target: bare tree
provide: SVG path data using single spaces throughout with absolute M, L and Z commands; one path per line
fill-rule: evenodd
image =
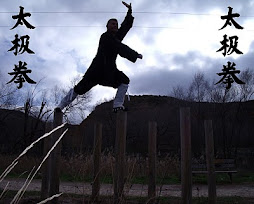
M 207 94 L 209 93 L 210 89 L 209 83 L 208 79 L 206 79 L 204 74 L 203 72 L 199 72 L 195 74 L 191 83 L 189 87 L 188 92 L 187 99 L 191 101 L 201 102 L 206 101 L 207 101 Z
M 201 72 L 195 74 L 192 81 L 189 86 L 185 88 L 179 85 L 173 88 L 172 95 L 177 98 L 187 100 L 187 101 L 204 102 L 220 103 L 220 105 L 215 107 L 214 111 L 217 115 L 217 119 L 214 124 L 219 131 L 219 136 L 216 137 L 218 143 L 222 144 L 222 149 L 224 157 L 228 157 L 232 156 L 232 151 L 235 150 L 235 154 L 236 156 L 237 146 L 240 142 L 240 138 L 239 136 L 243 126 L 244 121 L 241 117 L 241 113 L 243 110 L 243 104 L 241 103 L 249 100 L 253 98 L 254 88 L 254 72 L 249 69 L 244 69 L 239 76 L 239 78 L 246 83 L 241 85 L 234 83 L 230 89 L 226 89 L 224 84 L 222 83 L 215 85 L 215 80 L 212 81 L 205 78 L 204 73 L 199 73 Z M 199 125 L 201 121 L 202 115 L 200 111 L 200 103 L 198 103 L 196 107 L 193 111 L 194 116 L 197 116 L 197 121 Z M 233 138 L 236 138 L 234 143 L 235 148 L 233 148 Z M 198 136 L 200 131 L 199 129 L 195 134 Z M 239 102 L 237 103 L 230 103 L 232 102 Z
M 211 82 L 211 87 L 212 87 L 208 97 L 210 99 L 207 101 L 211 102 L 220 103 L 235 102 L 239 93 L 236 87 L 237 86 L 233 86 L 229 89 L 226 89 L 224 85 L 222 84 L 215 85 L 215 80 L 213 80 L 212 84 Z
M 92 97 L 92 92 L 91 90 L 86 93 L 82 95 L 78 95 L 76 99 L 64 109 L 64 114 L 65 118 L 68 122 L 72 122 L 76 123 L 77 119 L 79 120 L 83 120 L 86 118 L 87 114 L 87 112 L 90 108 L 90 104 Z M 56 85 L 53 89 L 53 99 L 55 102 L 54 106 L 57 106 L 61 100 L 67 93 L 70 89 L 71 88 L 72 88 L 80 81 L 80 77 L 75 77 L 71 82 L 71 86 L 66 88 L 61 88 L 57 86 Z
M 254 71 L 248 68 L 244 70 L 243 70 L 240 75 L 241 80 L 245 82 L 245 84 L 241 85 L 238 86 L 239 92 L 239 101 L 247 101 L 251 99 L 254 93 Z
M 187 97 L 185 89 L 182 85 L 178 85 L 172 88 L 172 90 L 171 95 L 176 98 L 178 99 L 185 100 L 187 99 Z
M 5 81 L 3 76 L 0 72 L 0 107 L 10 108 L 15 106 L 17 102 L 17 98 L 18 99 L 16 94 L 17 92 L 17 88 L 12 84 L 7 84 L 3 81 Z
M 181 85 L 177 85 L 172 88 L 171 95 L 176 98 L 183 100 L 199 102 L 207 101 L 208 99 L 208 97 L 207 97 L 211 89 L 209 84 L 209 80 L 205 78 L 205 76 L 203 72 L 199 72 L 195 74 L 190 84 L 186 87 L 185 87 Z
M 54 109 L 60 102 L 62 98 L 66 95 L 70 88 L 74 87 L 74 86 L 80 79 L 80 77 L 75 77 L 71 82 L 71 86 L 66 88 L 61 87 L 56 85 L 51 89 L 39 89 L 39 85 L 41 81 L 37 83 L 37 85 L 32 89 L 28 91 L 24 100 L 25 102 L 29 102 L 30 108 L 29 114 L 41 120 L 46 122 L 53 119 L 53 115 Z M 90 106 L 89 104 L 91 100 L 92 96 L 91 90 L 84 95 L 80 95 L 69 105 L 64 109 L 64 117 L 67 122 L 72 122 L 76 123 L 76 121 L 84 120 L 87 115 L 87 111 Z
M 234 150 L 236 157 L 237 155 L 237 150 L 240 143 L 240 137 L 244 122 L 243 118 L 241 118 L 241 113 L 244 107 L 242 103 L 251 99 L 253 95 L 254 91 L 254 75 L 253 71 L 249 69 L 244 69 L 239 76 L 240 79 L 246 83 L 241 85 L 234 83 L 230 89 L 226 89 L 224 84 L 214 85 L 216 81 L 213 81 L 211 90 L 210 95 L 210 102 L 220 103 L 219 109 L 216 110 L 219 115 L 217 126 L 221 131 L 220 140 L 222 141 L 223 149 L 223 153 L 224 157 L 231 157 Z M 235 138 L 235 141 L 233 145 L 233 138 Z M 234 101 L 236 103 L 230 103 Z M 233 110 L 234 114 L 231 114 Z

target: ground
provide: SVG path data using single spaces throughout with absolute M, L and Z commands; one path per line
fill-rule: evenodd
M 227 184 L 225 185 L 217 185 L 217 195 L 219 202 L 216 203 L 254 203 L 254 184 Z M 59 200 L 63 203 L 67 204 L 70 203 L 84 203 L 91 194 L 92 188 L 91 184 L 87 183 L 75 182 L 61 182 L 59 191 L 64 193 L 62 194 L 65 196 L 61 196 Z M 157 186 L 157 194 L 161 200 L 159 203 L 163 203 L 163 200 L 171 198 L 170 203 L 178 203 L 181 195 L 181 185 L 165 185 L 161 186 Z M 141 200 L 145 200 L 147 193 L 147 185 L 138 184 L 130 185 L 131 186 L 126 185 L 125 192 L 125 196 L 135 198 L 136 201 L 129 201 L 129 203 L 146 203 Z M 208 190 L 207 185 L 198 185 L 194 184 L 192 192 L 193 198 L 199 203 L 206 203 L 206 198 L 208 195 Z M 31 196 L 25 200 L 25 203 L 37 203 L 39 200 L 38 196 L 41 189 L 41 180 L 33 180 L 27 189 L 27 192 L 37 192 L 37 198 L 33 198 Z M 25 181 L 24 179 L 6 179 L 0 183 L 0 188 L 4 189 L 8 182 L 9 183 L 7 187 L 9 190 L 16 191 L 21 188 Z M 101 203 L 107 203 L 106 200 L 111 204 L 113 192 L 113 184 L 102 184 L 101 186 L 100 195 L 103 197 L 104 201 Z M 1 199 L 0 203 L 9 203 L 9 201 Z

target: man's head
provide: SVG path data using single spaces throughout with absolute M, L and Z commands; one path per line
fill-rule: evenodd
M 107 27 L 107 31 L 109 31 L 111 33 L 115 34 L 118 30 L 118 23 L 117 19 L 109 19 L 106 26 Z

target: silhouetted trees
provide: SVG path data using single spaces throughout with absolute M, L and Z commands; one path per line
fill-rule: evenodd
M 241 140 L 241 132 L 248 118 L 242 118 L 241 113 L 245 110 L 241 103 L 253 99 L 254 89 L 254 72 L 250 69 L 246 69 L 240 72 L 239 78 L 246 83 L 241 85 L 234 83 L 230 89 L 226 89 L 224 84 L 215 85 L 215 80 L 208 79 L 203 72 L 199 72 L 194 75 L 190 84 L 186 87 L 178 85 L 172 88 L 170 95 L 177 98 L 191 102 L 196 102 L 192 108 L 193 114 L 192 123 L 198 127 L 193 128 L 193 134 L 195 134 L 194 145 L 201 142 L 202 143 L 195 148 L 203 148 L 204 139 L 203 126 L 203 121 L 208 118 L 205 118 L 207 110 L 200 110 L 200 104 L 205 102 L 214 103 L 214 109 L 212 114 L 216 114 L 217 118 L 213 123 L 213 127 L 217 130 L 215 137 L 215 148 L 219 151 L 219 146 L 222 145 L 222 152 L 224 157 L 231 157 L 237 154 L 237 150 Z M 219 103 L 219 107 L 215 105 Z

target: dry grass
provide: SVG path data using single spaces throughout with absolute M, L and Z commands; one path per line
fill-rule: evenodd
M 74 155 L 70 157 L 62 157 L 60 164 L 62 179 L 72 181 L 91 181 L 93 174 L 93 156 L 88 154 L 80 154 L 78 155 Z M 126 160 L 127 162 L 126 175 L 129 182 L 134 178 L 142 178 L 147 177 L 148 173 L 148 159 L 141 157 L 127 156 Z M 158 178 L 164 178 L 169 177 L 173 175 L 179 175 L 179 171 L 180 165 L 178 157 L 170 157 L 168 156 L 164 158 L 157 159 L 156 170 Z M 18 164 L 12 171 L 9 177 L 24 177 L 29 173 L 28 170 L 40 164 L 42 158 L 26 155 L 20 159 Z M 102 154 L 101 159 L 101 170 L 100 170 L 102 181 L 104 177 L 106 181 L 113 176 L 113 172 L 115 161 L 113 154 Z M 1 171 L 7 167 L 17 156 L 5 155 L 0 155 Z M 40 178 L 41 172 L 37 176 L 37 178 Z
M 35 166 L 31 169 L 33 170 L 27 170 L 30 171 L 23 185 L 16 194 L 11 202 L 11 204 L 15 204 L 19 203 L 31 182 L 37 174 L 41 168 L 43 164 L 47 159 L 51 153 L 52 152 L 68 130 L 67 128 L 50 148 L 47 153 L 39 164 L 35 170 Z M 48 133 L 46 133 L 33 142 L 27 147 L 26 147 L 24 151 L 16 157 L 15 158 L 12 162 L 8 163 L 8 166 L 4 169 L 1 170 L 0 181 L 0 183 L 4 180 L 9 173 L 14 169 L 21 160 L 23 157 L 24 159 L 27 154 L 27 152 L 31 149 L 39 142 L 43 139 L 51 135 L 51 134 L 65 126 L 65 124 L 63 124 L 55 128 Z M 0 200 L 2 197 L 5 193 L 6 187 L 1 194 Z M 48 199 L 53 199 L 54 197 L 53 195 L 53 197 Z M 28 169 L 28 166 L 25 167 Z M 25 173 L 23 171 L 23 173 L 21 175 Z
M 65 158 L 62 157 L 61 162 L 61 174 L 65 176 L 67 180 L 74 181 L 88 181 L 92 178 L 93 174 L 93 156 L 88 154 L 81 154 L 79 155 L 75 155 L 71 157 Z M 127 181 L 131 182 L 133 178 L 143 178 L 147 177 L 148 173 L 148 159 L 141 157 L 127 156 L 126 161 L 126 169 Z M 179 174 L 180 163 L 178 157 L 172 157 L 166 156 L 168 157 L 157 159 L 156 170 L 158 178 L 162 179 L 174 175 L 178 176 Z M 102 154 L 101 159 L 101 167 L 100 171 L 102 180 L 105 179 L 105 182 L 110 182 L 107 180 L 113 177 L 113 172 L 115 163 L 115 159 L 113 154 Z
M 23 175 L 27 174 L 29 170 L 31 170 L 34 166 L 38 166 L 40 164 L 41 160 L 39 157 L 37 157 L 25 155 L 21 158 L 20 158 L 19 162 L 13 170 L 12 170 L 8 176 L 9 177 L 14 177 L 18 176 L 23 177 Z M 2 173 L 2 171 L 8 167 L 8 165 L 13 162 L 16 157 L 17 159 L 17 155 L 0 155 L 0 159 L 1 169 L 0 173 Z
M 93 182 L 93 156 L 90 154 L 80 154 L 70 157 L 66 158 L 62 157 L 60 162 L 61 176 L 62 174 L 61 180 L 85 181 Z M 40 167 L 42 158 L 33 157 L 26 154 L 18 160 L 18 163 L 12 171 L 12 177 L 22 177 L 27 179 L 23 186 L 14 197 L 14 203 L 18 203 L 26 190 L 27 187 L 31 181 L 34 177 Z M 148 160 L 149 159 L 135 156 L 127 156 L 126 161 L 126 177 L 125 184 L 127 188 L 131 188 L 132 184 L 134 184 L 137 178 L 143 178 L 142 183 L 147 183 L 148 167 Z M 176 174 L 179 172 L 179 160 L 175 157 L 164 157 L 166 158 L 157 159 L 157 175 L 160 179 L 159 184 L 166 177 L 173 173 Z M 112 183 L 113 181 L 113 176 L 115 163 L 115 159 L 112 153 L 102 154 L 101 159 L 101 167 L 100 171 L 101 175 L 101 182 Z M 2 171 L 11 163 L 15 160 L 16 156 L 4 155 L 0 155 L 0 159 Z M 63 194 L 59 194 L 47 199 L 53 199 L 55 197 L 61 196 Z M 35 172 L 34 170 L 35 166 L 39 166 Z M 48 200 L 41 201 L 41 203 L 45 203 Z

